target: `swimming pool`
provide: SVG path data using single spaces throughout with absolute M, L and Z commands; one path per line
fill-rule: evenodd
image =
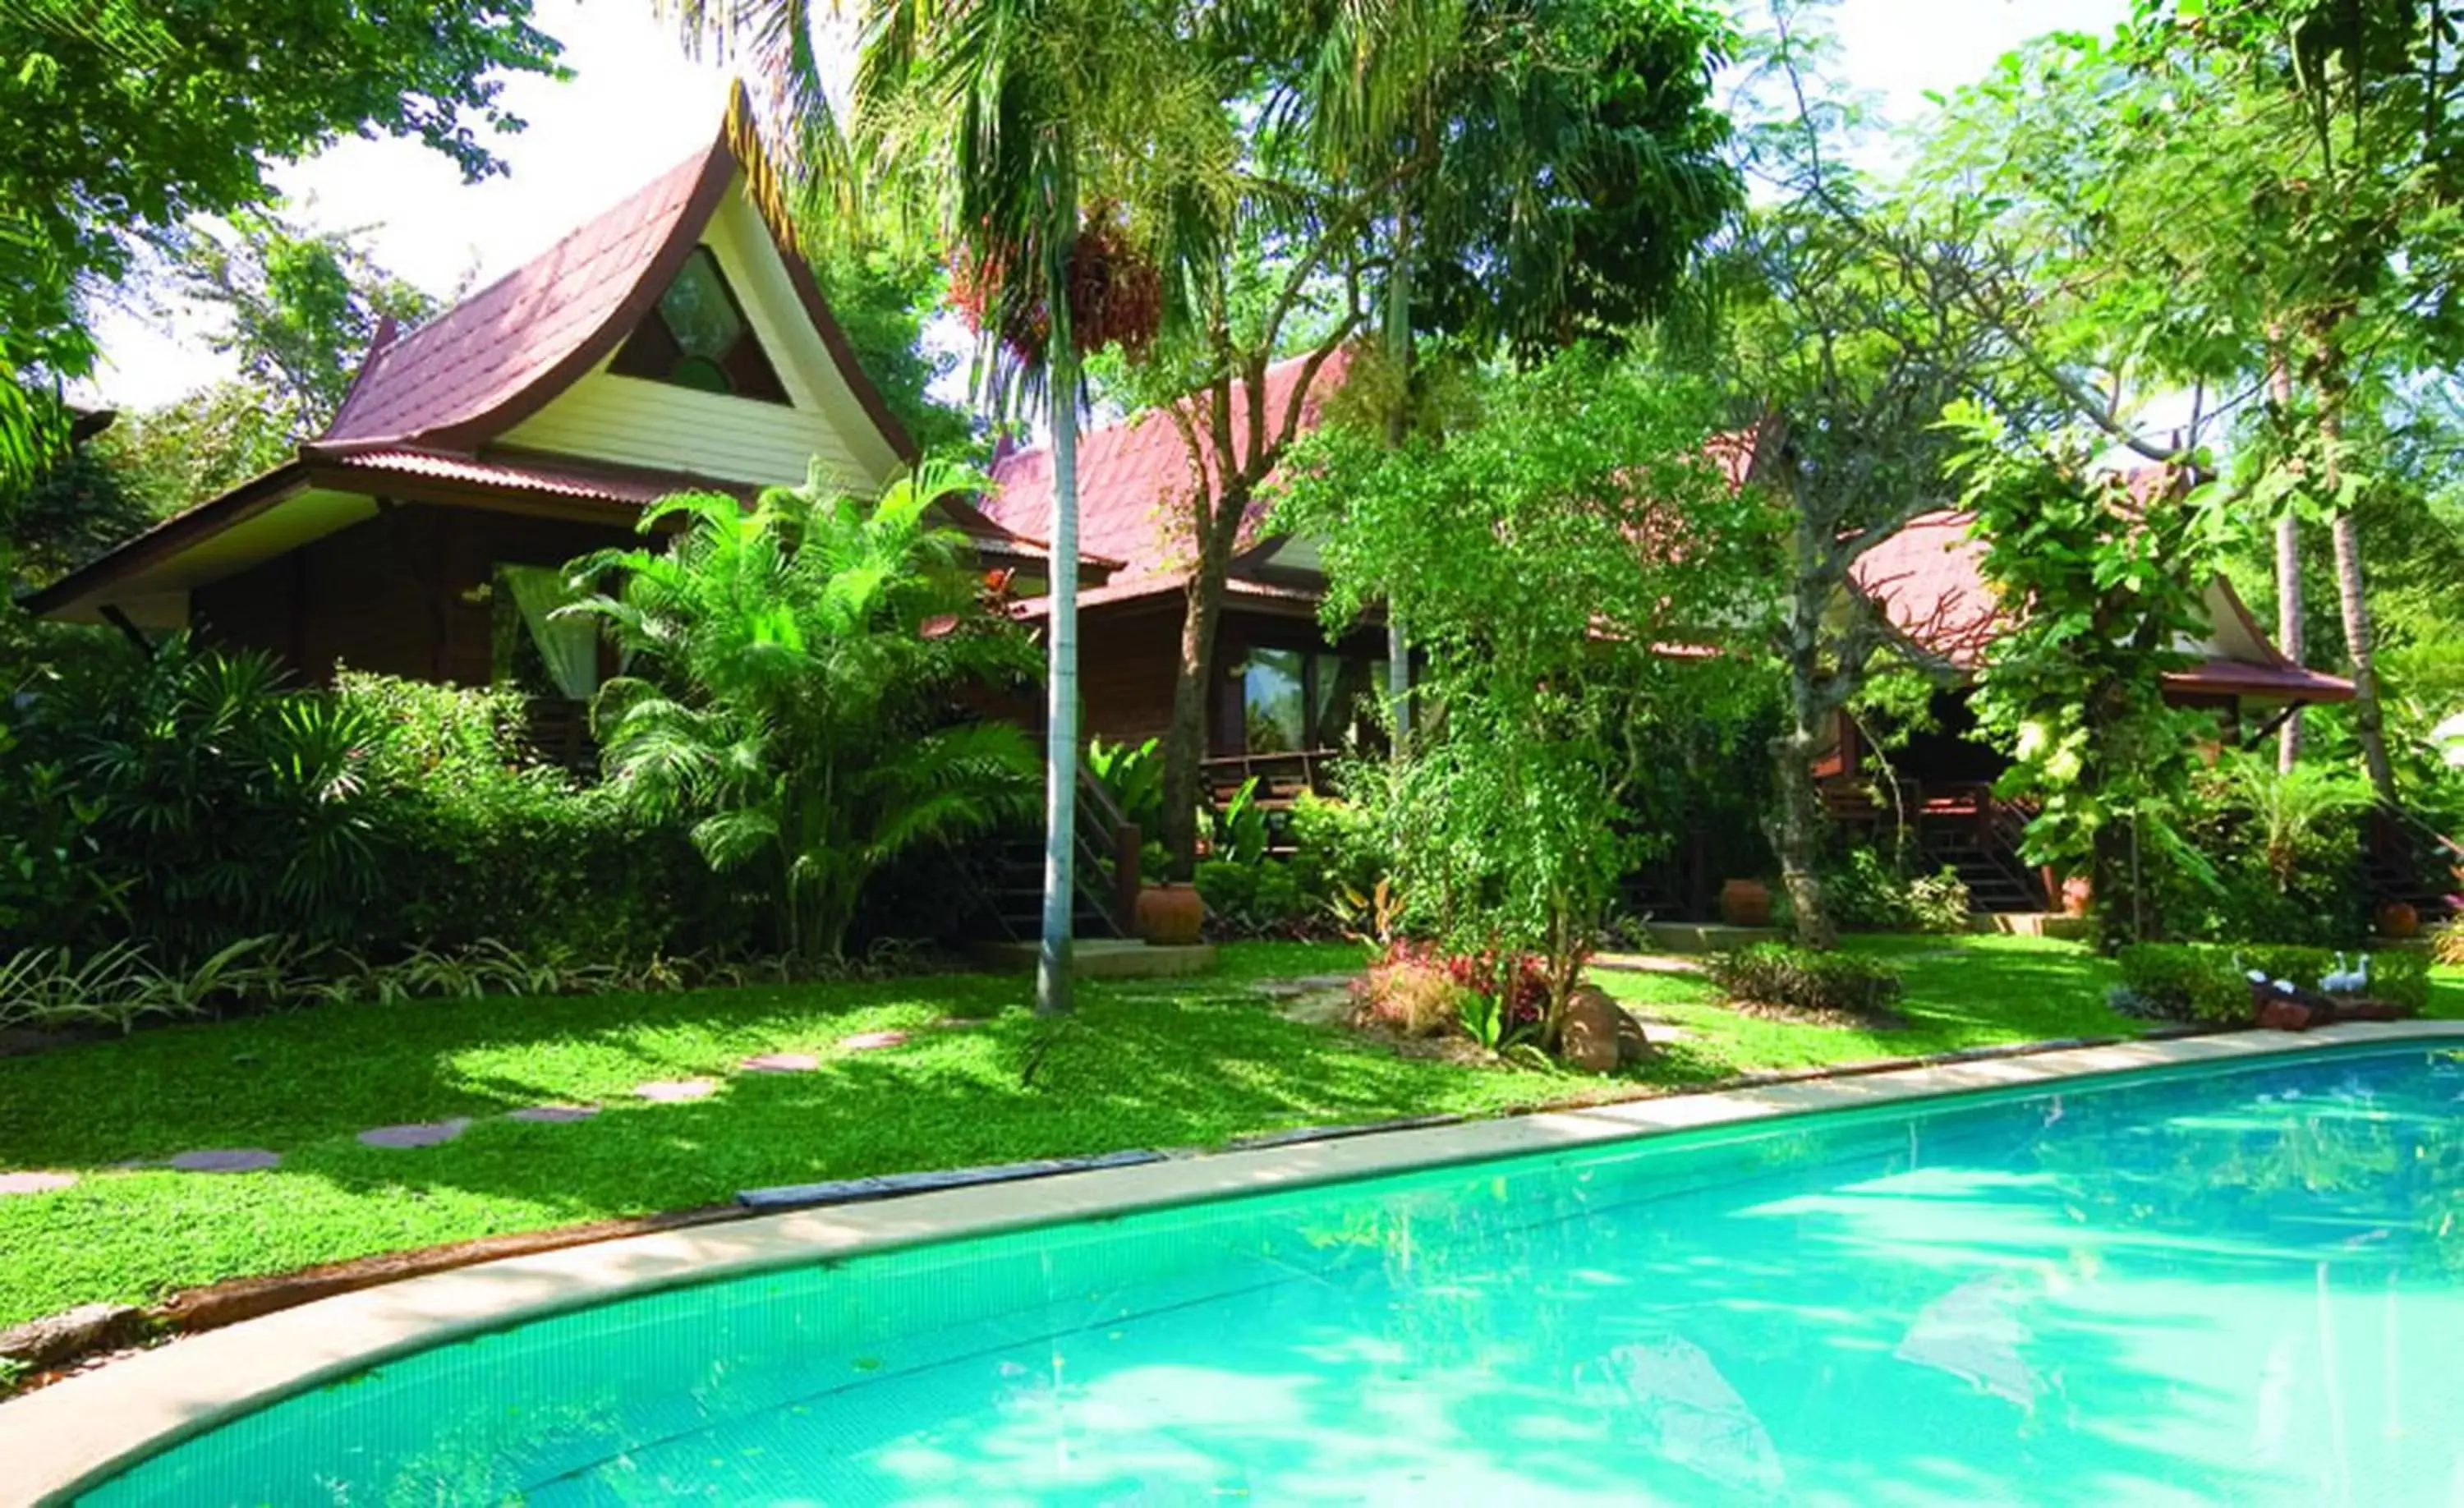
M 100 1504 L 1444 1501 L 1877 1504 L 2448 1503 L 2464 1475 L 2464 1052 L 2424 1042 L 2173 1071 L 2052 1090 L 1770 1122 L 896 1251 L 642 1297 L 531 1322 L 405 1358 L 248 1415 L 148 1460 L 79 1499 Z

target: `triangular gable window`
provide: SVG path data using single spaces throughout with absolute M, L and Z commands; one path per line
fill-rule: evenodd
M 611 361 L 611 373 L 786 404 L 788 397 L 709 248 L 697 245 L 651 311 L 646 314 Z

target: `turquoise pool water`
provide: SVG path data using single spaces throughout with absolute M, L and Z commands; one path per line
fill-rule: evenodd
M 1482 1165 L 867 1257 L 622 1301 L 429 1351 L 272 1407 L 151 1459 L 83 1499 L 99 1504 L 1175 1503 L 2173 1504 L 2464 1503 L 2464 1052 L 2419 1045 L 2115 1081 L 2052 1093 L 1836 1116 Z

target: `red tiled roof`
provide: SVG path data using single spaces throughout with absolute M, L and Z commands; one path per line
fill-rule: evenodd
M 1154 579 L 1177 583 L 1194 562 L 1184 509 L 1192 480 L 1186 445 L 1170 415 L 1154 409 L 1138 417 L 1083 434 L 1078 447 L 1079 541 L 1082 552 L 1124 561 L 1115 587 Z M 1029 536 L 1049 539 L 1053 484 L 1051 452 L 1046 447 L 1000 457 L 992 470 L 997 487 L 984 511 L 1004 526 Z M 1265 423 L 1270 432 L 1284 421 L 1306 361 L 1296 357 L 1267 368 Z M 1322 365 L 1306 401 L 1302 426 L 1312 423 L 1318 405 L 1342 384 L 1348 364 L 1346 352 L 1339 351 Z M 1253 501 L 1235 552 L 1250 545 L 1268 505 Z M 1234 431 L 1241 434 L 1248 414 L 1247 387 L 1242 383 L 1234 388 Z
M 1185 575 L 1151 575 L 1132 580 L 1118 580 L 1078 593 L 1079 607 L 1084 610 L 1182 594 L 1187 583 Z M 1311 588 L 1232 576 L 1225 580 L 1226 596 L 1265 602 L 1314 608 L 1325 594 Z M 1040 620 L 1049 612 L 1049 599 L 1039 597 L 1019 602 L 1015 616 L 1029 621 Z
M 622 503 L 638 507 L 679 490 L 679 482 L 648 472 L 584 471 L 554 466 L 472 458 L 404 449 L 357 451 L 330 463 L 341 471 L 414 476 Z
M 2164 676 L 2165 685 L 2183 689 L 2280 698 L 2307 702 L 2342 702 L 2351 700 L 2356 692 L 2352 681 L 2292 665 L 2267 666 L 2211 656 L 2197 665 Z
M 1850 568 L 1857 585 L 1881 606 L 1893 626 L 1919 645 L 1963 668 L 1975 667 L 2001 617 L 1992 590 L 1981 575 L 1983 545 L 1969 535 L 1972 514 L 1942 510 L 1923 514 L 1859 557 Z
M 723 142 L 702 151 L 561 239 L 544 252 L 421 327 L 371 353 L 341 410 L 316 444 L 321 447 L 385 442 L 405 444 L 459 430 L 486 419 L 582 352 L 615 320 L 691 210 L 715 200 L 709 180 L 723 189 L 735 164 Z

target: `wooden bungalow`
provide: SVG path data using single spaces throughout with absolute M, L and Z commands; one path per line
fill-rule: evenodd
M 632 540 L 643 505 L 678 489 L 715 489 L 749 496 L 763 486 L 803 483 L 811 466 L 836 486 L 869 496 L 913 457 L 913 446 L 864 373 L 795 243 L 737 92 L 714 143 L 419 329 L 381 335 L 331 425 L 277 469 L 183 512 L 29 598 L 32 611 L 61 620 L 114 623 L 132 634 L 185 627 L 218 645 L 272 650 L 311 679 L 341 666 L 458 685 L 517 684 L 537 694 L 544 743 L 579 730 L 578 710 L 610 667 L 590 625 L 548 617 L 564 597 L 557 567 L 588 550 Z M 1030 588 L 1046 569 L 1043 546 L 960 503 L 949 511 L 990 567 L 1009 568 Z M 1109 562 L 1089 558 L 1081 568 L 1100 585 Z

